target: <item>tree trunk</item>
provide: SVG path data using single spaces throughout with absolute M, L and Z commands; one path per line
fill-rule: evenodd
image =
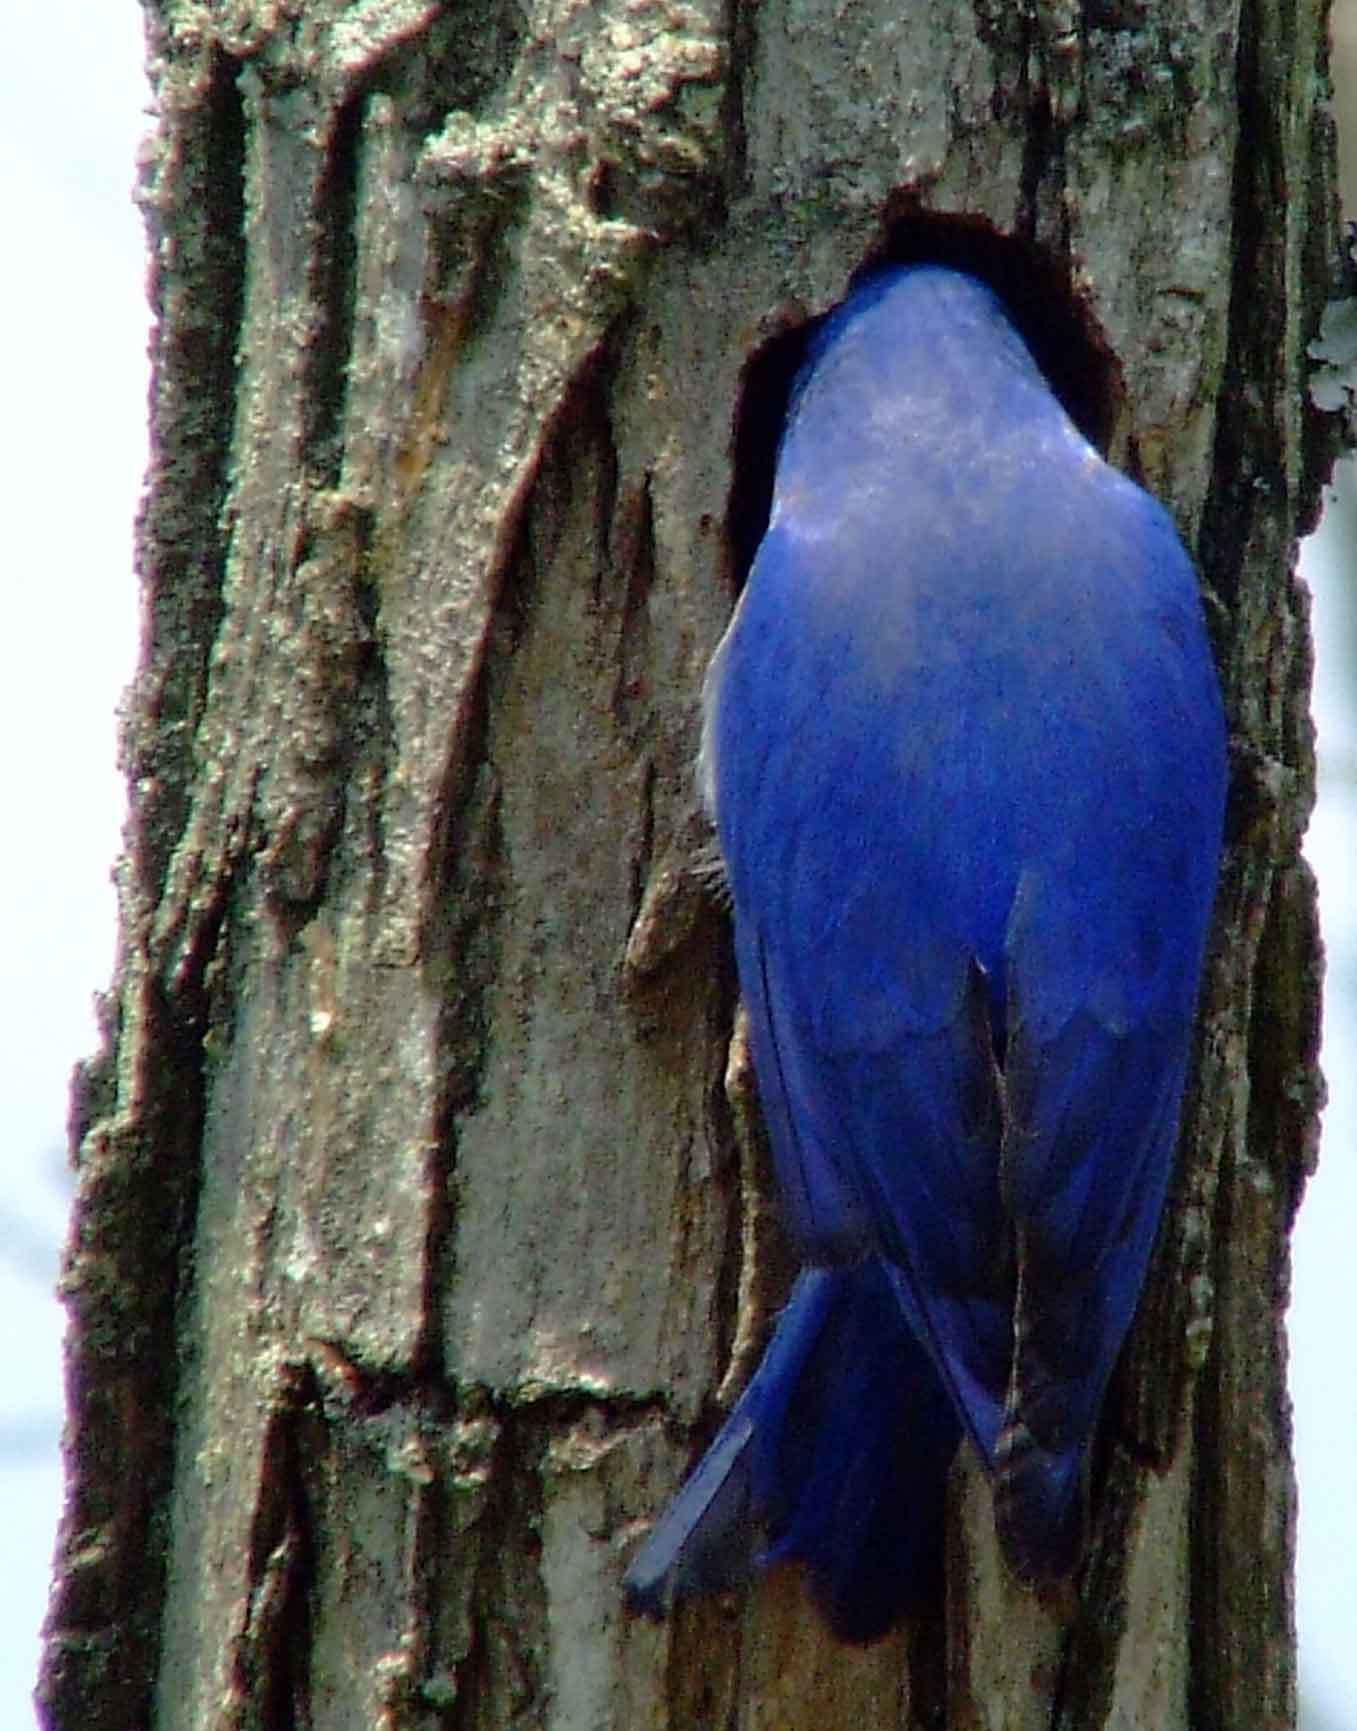
M 1305 357 L 1335 252 L 1322 0 L 1145 5 L 727 6 L 708 0 L 619 0 L 521 10 L 514 0 L 317 0 L 188 7 L 157 0 L 148 16 L 161 122 L 144 171 L 156 316 L 152 476 L 139 534 L 146 637 L 124 736 L 132 805 L 107 1051 L 80 1075 L 73 1118 L 80 1187 L 68 1253 L 70 1477 L 39 1697 L 48 1724 L 73 1731 L 506 1727 L 1105 1727 L 1268 1730 L 1294 1723 L 1291 1476 L 1283 1330 L 1288 1230 L 1314 1145 L 1317 954 L 1312 887 L 1297 850 L 1312 795 L 1307 610 L 1290 568 L 1328 454 L 1328 427 L 1303 406 Z M 1043 1605 L 1006 1581 L 994 1551 L 984 1479 L 963 1459 L 954 1476 L 946 1604 L 869 1650 L 836 1648 L 785 1574 L 652 1627 L 622 1614 L 621 1571 L 747 1368 L 785 1281 L 739 1044 L 725 914 L 705 886 L 691 772 L 702 671 L 728 613 L 754 510 L 731 477 L 758 417 L 745 368 L 767 338 L 835 300 L 864 256 L 984 220 L 1065 267 L 1121 377 L 1112 450 L 1168 501 L 1202 566 L 1235 740 L 1230 829 L 1178 1187 L 1099 1447 L 1095 1539 L 1075 1604 Z

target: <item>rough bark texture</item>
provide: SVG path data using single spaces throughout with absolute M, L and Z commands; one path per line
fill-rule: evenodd
M 1328 436 L 1303 407 L 1304 358 L 1333 256 L 1322 0 L 1166 0 L 1166 4 L 730 5 L 713 1 L 157 0 L 148 18 L 161 121 L 144 172 L 153 257 L 155 455 L 139 539 L 147 635 L 125 733 L 133 812 L 122 875 L 122 949 L 105 1054 L 82 1074 L 73 1120 L 81 1184 L 68 1257 L 70 1478 L 39 1698 L 49 1724 L 74 1731 L 507 1727 L 1286 1728 L 1295 1717 L 1290 1575 L 1293 1516 L 1283 1335 L 1287 1232 L 1314 1143 L 1317 961 L 1312 888 L 1296 850 L 1311 798 L 1307 610 L 1290 574 L 1296 532 L 1313 508 Z M 749 504 L 732 505 L 733 427 L 748 360 L 766 338 L 835 299 L 867 252 L 916 236 L 921 212 L 979 218 L 1057 261 L 1119 370 L 1113 450 L 1168 500 L 1202 565 L 1236 743 L 1229 843 L 1178 1193 L 1099 1451 L 1098 1531 L 1076 1606 L 1028 1601 L 997 1566 L 983 1481 L 958 1463 L 946 1607 L 867 1652 L 835 1649 L 787 1575 L 654 1628 L 622 1617 L 620 1572 L 757 1344 L 782 1278 L 739 1046 L 724 914 L 704 891 L 690 771 L 701 674 L 730 607 Z

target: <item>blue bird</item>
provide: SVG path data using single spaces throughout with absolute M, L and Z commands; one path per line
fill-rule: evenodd
M 944 1482 L 958 1437 L 968 1435 L 992 1480 L 1000 1546 L 1016 1575 L 1035 1584 L 1072 1573 L 1084 1547 L 1086 1457 L 1108 1379 L 1138 1302 L 1170 1175 L 1221 842 L 1226 782 L 1225 721 L 1193 568 L 1162 506 L 1102 460 L 1069 419 L 993 291 L 967 274 L 931 265 L 886 268 L 861 285 L 819 325 L 793 388 L 779 450 L 770 522 L 707 680 L 701 775 L 730 882 L 739 977 L 785 1219 L 804 1266 L 761 1365 L 708 1452 L 637 1556 L 625 1583 L 631 1605 L 654 1613 L 783 1558 L 799 1558 L 829 1625 L 845 1639 L 873 1639 L 939 1576 Z

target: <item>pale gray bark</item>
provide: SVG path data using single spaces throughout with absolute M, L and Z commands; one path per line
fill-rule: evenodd
M 1304 358 L 1334 251 L 1320 0 L 1100 5 L 672 4 L 246 0 L 206 8 L 162 0 L 149 15 L 161 121 L 146 173 L 156 304 L 153 473 L 140 536 L 148 631 L 125 739 L 133 802 L 108 1050 L 77 1091 L 80 1193 L 69 1251 L 71 1475 L 40 1696 L 52 1726 L 102 1728 L 605 1727 L 1285 1728 L 1294 1721 L 1291 1486 L 1282 1330 L 1287 1232 L 1313 1146 L 1317 983 L 1312 889 L 1296 849 L 1311 796 L 1307 617 L 1289 566 L 1327 448 L 1303 401 Z M 722 911 L 702 892 L 690 768 L 702 671 L 728 611 L 732 421 L 749 355 L 770 333 L 840 296 L 851 268 L 914 210 L 981 217 L 1066 259 L 1122 374 L 1114 450 L 1167 499 L 1202 562 L 1236 743 L 1229 846 L 1178 1191 L 1148 1303 L 1112 1397 L 1097 1535 L 1078 1606 L 1041 1607 L 1005 1582 L 993 1552 L 984 1484 L 958 1465 L 947 1606 L 865 1653 L 833 1647 L 789 1577 L 649 1627 L 621 1614 L 621 1570 L 715 1417 L 714 1391 L 758 1339 L 780 1279 L 739 1054 L 725 1083 L 735 1000 Z

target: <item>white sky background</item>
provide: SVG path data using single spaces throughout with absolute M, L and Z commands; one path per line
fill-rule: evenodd
M 0 856 L 0 1098 L 6 1147 L 0 1207 L 0 1501 L 5 1525 L 0 1600 L 0 1725 L 18 1731 L 34 1722 L 30 1699 L 59 1495 L 60 1315 L 51 1293 L 69 1183 L 64 1152 L 67 1080 L 73 1058 L 95 1046 L 90 994 L 111 979 L 114 907 L 108 871 L 118 845 L 123 793 L 114 771 L 114 707 L 132 669 L 136 633 L 130 526 L 145 463 L 145 309 L 140 221 L 128 198 L 143 115 L 141 15 L 133 0 L 5 0 L 4 52 L 0 59 L 0 145 L 5 207 L 4 261 L 0 271 L 0 489 L 5 523 L 0 575 L 7 650 L 0 688 L 5 824 Z
M 69 1065 L 94 1045 L 91 995 L 111 978 L 114 908 L 108 869 L 118 844 L 122 789 L 114 770 L 114 707 L 132 669 L 137 630 L 130 529 L 145 462 L 145 309 L 142 224 L 129 199 L 137 145 L 145 127 L 140 8 L 131 0 L 6 0 L 5 54 L 0 61 L 0 159 L 5 165 L 7 256 L 0 278 L 0 354 L 5 397 L 0 442 L 5 528 L 2 588 L 10 649 L 0 687 L 8 843 L 0 852 L 0 1095 L 9 1147 L 0 1218 L 0 1314 L 5 1322 L 0 1384 L 0 1496 L 6 1540 L 0 1592 L 0 1726 L 32 1724 L 30 1697 L 59 1494 L 60 1314 L 50 1295 L 66 1193 L 64 1126 Z M 1325 785 L 1309 848 L 1320 872 L 1331 969 L 1325 1050 L 1331 1094 L 1320 1174 L 1309 1191 L 1297 1235 L 1292 1340 L 1302 1518 L 1299 1591 L 1303 1683 L 1309 1731 L 1357 1731 L 1357 1251 L 1357 1075 L 1357 878 L 1351 863 L 1357 824 L 1357 601 L 1352 588 L 1357 489 L 1349 480 L 1349 510 L 1329 513 L 1331 564 L 1310 561 L 1320 636 L 1318 703 Z
M 1329 1091 L 1318 1172 L 1308 1185 L 1293 1240 L 1293 1284 L 1290 1314 L 1291 1376 L 1300 1507 L 1297 1586 L 1303 1707 L 1301 1731 L 1353 1731 L 1357 1724 L 1357 1252 L 1353 1240 L 1357 1223 L 1357 1073 L 1357 880 L 1351 867 L 1357 819 L 1357 466 L 1350 458 L 1339 467 L 1340 496 L 1330 499 L 1320 531 L 1305 548 L 1304 569 L 1314 590 L 1317 651 L 1315 706 L 1320 733 L 1320 797 L 1305 847 L 1320 881 L 1322 918 L 1328 955 L 1323 1056 Z

